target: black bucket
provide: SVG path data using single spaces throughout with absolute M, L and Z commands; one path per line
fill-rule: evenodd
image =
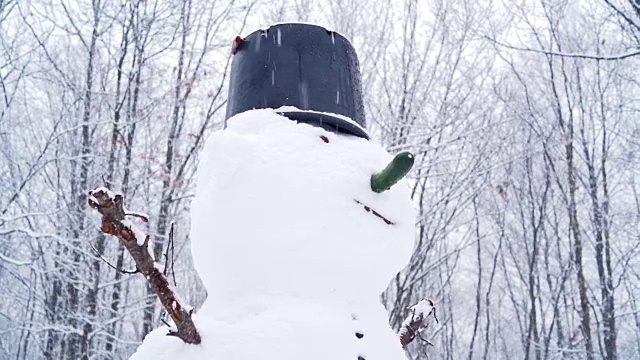
M 227 108 L 226 119 L 248 110 L 270 108 L 277 109 L 287 105 L 303 111 L 281 111 L 283 115 L 293 120 L 321 127 L 330 131 L 349 134 L 368 139 L 363 103 L 358 60 L 354 48 L 346 38 L 339 34 L 314 25 L 292 23 L 275 25 L 266 30 L 259 30 L 242 39 L 238 38 L 234 43 Z

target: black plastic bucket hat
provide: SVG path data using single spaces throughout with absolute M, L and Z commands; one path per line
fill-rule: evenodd
M 347 39 L 337 33 L 315 25 L 292 23 L 271 26 L 269 29 L 255 31 L 243 39 L 238 37 L 234 42 L 232 51 L 234 55 L 232 60 L 226 118 L 253 109 L 292 107 L 278 112 L 292 120 L 318 126 L 333 132 L 349 134 L 368 139 L 365 120 L 358 60 L 354 48 Z

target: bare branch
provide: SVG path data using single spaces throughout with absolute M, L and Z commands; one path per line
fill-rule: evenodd
M 197 344 L 201 343 L 201 337 L 192 320 L 192 310 L 188 310 L 181 305 L 166 278 L 157 267 L 152 256 L 148 250 L 147 245 L 150 239 L 149 235 L 145 235 L 131 224 L 126 223 L 122 195 L 114 193 L 105 188 L 98 188 L 89 192 L 88 202 L 90 207 L 97 210 L 102 216 L 101 230 L 105 233 L 117 237 L 125 247 L 134 260 L 138 271 L 146 278 L 154 292 L 159 298 L 164 308 L 170 315 L 176 325 L 177 331 L 171 331 L 168 335 L 178 337 L 186 343 Z
M 508 44 L 502 43 L 495 39 L 488 37 L 484 37 L 496 45 L 513 50 L 522 51 L 553 56 L 563 57 L 568 58 L 577 58 L 593 60 L 610 61 L 622 60 L 631 57 L 640 55 L 640 49 L 632 50 L 626 53 L 617 54 L 613 55 L 596 55 L 590 54 L 568 53 L 551 51 L 535 49 L 523 47 L 519 47 Z
M 110 267 L 119 272 L 123 274 L 134 274 L 140 272 L 137 268 L 133 270 L 129 270 L 121 269 L 116 266 L 112 264 L 101 254 L 100 253 L 92 243 L 90 243 L 90 246 L 96 255 L 104 262 Z
M 163 275 L 166 276 L 168 275 L 170 267 L 174 286 L 177 286 L 177 283 L 175 275 L 174 262 L 175 255 L 174 244 L 174 229 L 175 223 L 171 222 L 169 234 L 169 241 L 166 248 L 164 256 L 165 260 L 165 265 L 163 271 Z

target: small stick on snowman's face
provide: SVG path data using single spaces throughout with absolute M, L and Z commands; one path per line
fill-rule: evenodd
M 396 224 L 379 213 L 375 210 L 356 199 L 354 199 L 355 202 L 362 207 L 365 211 L 374 215 L 381 219 L 388 225 L 394 225 Z

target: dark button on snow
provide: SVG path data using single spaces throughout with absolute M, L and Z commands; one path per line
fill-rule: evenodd
M 364 360 L 366 359 L 362 356 L 358 356 L 358 360 Z
M 358 339 L 362 339 L 364 336 L 364 334 L 359 332 L 356 332 L 355 334 Z

